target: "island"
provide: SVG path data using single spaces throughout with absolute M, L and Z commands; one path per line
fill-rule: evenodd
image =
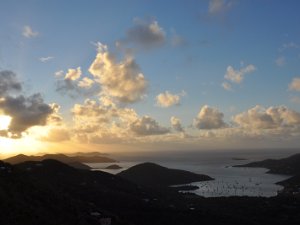
M 110 165 L 104 168 L 107 169 L 112 169 L 113 170 L 122 169 L 122 167 L 120 167 L 120 166 L 116 164 L 111 164 L 113 165 Z
M 117 174 L 119 176 L 135 183 L 147 186 L 168 186 L 173 185 L 186 184 L 199 181 L 206 181 L 214 179 L 206 175 L 201 174 L 197 174 L 187 171 L 176 169 L 171 169 L 149 162 L 139 164 Z

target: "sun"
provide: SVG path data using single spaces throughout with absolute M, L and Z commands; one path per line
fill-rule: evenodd
M 7 130 L 9 126 L 11 121 L 11 117 L 9 116 L 4 115 L 0 115 L 0 130 Z

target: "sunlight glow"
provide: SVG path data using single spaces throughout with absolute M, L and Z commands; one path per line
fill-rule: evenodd
M 0 130 L 7 130 L 9 126 L 11 121 L 11 117 L 4 115 L 0 115 Z

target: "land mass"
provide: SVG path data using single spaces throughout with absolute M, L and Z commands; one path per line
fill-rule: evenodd
M 104 169 L 114 169 L 112 170 L 118 169 L 122 169 L 122 167 L 120 167 L 120 166 L 116 164 L 113 164 L 108 166 Z
M 0 161 L 0 218 L 1 224 L 14 225 L 33 225 L 37 224 L 50 225 L 62 224 L 67 225 L 97 225 L 101 224 L 124 225 L 196 225 L 201 224 L 208 225 L 241 225 L 270 224 L 274 225 L 291 224 L 300 224 L 300 198 L 296 196 L 281 196 L 269 198 L 255 197 L 235 197 L 205 198 L 190 194 L 181 194 L 167 187 L 163 188 L 151 187 L 137 184 L 118 176 L 99 171 L 79 170 L 58 161 L 49 159 L 37 162 L 25 162 L 14 165 Z
M 29 156 L 22 154 L 21 154 L 2 160 L 11 164 L 16 164 L 21 163 L 27 161 L 41 161 L 47 159 L 54 159 L 67 164 L 73 167 L 80 169 L 89 169 L 91 168 L 83 163 L 103 163 L 116 162 L 116 160 L 109 158 L 105 156 L 96 155 L 90 156 L 84 156 L 80 155 L 74 156 L 69 156 L 62 154 L 47 154 L 40 156 Z
M 171 169 L 152 163 L 147 162 L 147 163 L 138 164 L 128 169 L 117 174 L 119 176 L 126 179 L 138 184 L 149 186 L 166 186 L 182 184 L 186 184 L 198 181 L 206 181 L 214 179 L 206 175 L 197 174 L 187 171 L 175 169 Z

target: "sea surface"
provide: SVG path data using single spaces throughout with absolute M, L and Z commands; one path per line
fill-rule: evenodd
M 210 176 L 215 179 L 211 181 L 195 182 L 190 184 L 199 186 L 199 189 L 192 191 L 188 191 L 198 195 L 206 197 L 235 196 L 262 196 L 267 197 L 276 196 L 278 191 L 280 191 L 283 187 L 275 184 L 278 182 L 286 179 L 290 176 L 283 175 L 267 174 L 267 169 L 259 168 L 231 167 L 234 165 L 240 165 L 259 160 L 270 158 L 277 158 L 286 157 L 289 155 L 281 154 L 270 154 L 272 155 L 258 153 L 256 154 L 250 154 L 222 153 L 217 155 L 209 154 L 199 154 L 195 155 L 189 159 L 189 157 L 149 157 L 142 160 L 126 160 L 115 163 L 123 168 L 122 169 L 112 170 L 104 168 L 114 163 L 91 163 L 87 164 L 95 170 L 99 170 L 114 174 L 116 174 L 135 165 L 139 164 L 146 161 L 150 161 L 169 168 L 181 169 L 201 174 L 205 174 Z

